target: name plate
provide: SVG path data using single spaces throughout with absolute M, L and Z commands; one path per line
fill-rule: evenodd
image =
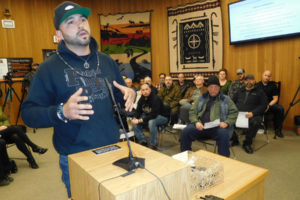
M 115 151 L 122 148 L 116 145 L 112 145 L 112 146 L 105 147 L 98 149 L 92 151 L 97 155 L 107 153 L 113 151 Z

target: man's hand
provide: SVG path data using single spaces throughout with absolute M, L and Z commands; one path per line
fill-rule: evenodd
M 138 119 L 134 118 L 133 118 L 131 122 L 132 124 L 132 125 L 136 126 L 138 123 Z
M 248 112 L 245 116 L 247 117 L 245 118 L 252 118 L 253 117 L 253 113 L 252 112 Z
M 113 81 L 114 86 L 120 90 L 124 95 L 124 100 L 126 101 L 125 104 L 125 109 L 126 111 L 130 111 L 130 112 L 132 111 L 135 99 L 136 93 L 133 89 L 127 87 L 119 84 L 115 81 Z
M 195 125 L 198 130 L 200 130 L 200 131 L 204 129 L 204 127 L 202 123 L 201 122 L 197 122 Z
M 268 105 L 265 111 L 265 113 L 269 110 L 270 106 L 271 105 Z
M 220 122 L 220 128 L 227 128 L 228 126 L 229 125 L 225 122 Z
M 69 98 L 66 104 L 64 104 L 63 109 L 63 116 L 70 120 L 89 120 L 89 116 L 85 116 L 88 115 L 93 115 L 94 113 L 94 111 L 92 109 L 92 105 L 90 104 L 79 104 L 79 102 L 85 101 L 89 100 L 87 96 L 80 96 L 82 93 L 83 90 L 84 89 L 80 88 Z
M 8 128 L 6 127 L 8 126 L 0 126 L 0 131 L 2 131 Z

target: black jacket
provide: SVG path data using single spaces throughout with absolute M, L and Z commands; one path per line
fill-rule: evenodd
M 151 92 L 151 93 L 147 99 L 142 95 L 138 102 L 137 108 L 136 110 L 135 117 L 138 119 L 142 117 L 142 118 L 145 124 L 146 123 L 150 120 L 155 118 L 159 115 L 164 115 L 163 112 L 163 103 L 162 101 L 155 93 Z
M 242 88 L 234 95 L 233 100 L 237 107 L 239 111 L 243 111 L 252 112 L 253 114 L 253 116 L 263 115 L 268 104 L 266 95 L 265 94 L 263 90 L 257 87 L 253 88 L 255 89 L 250 90 L 248 96 L 246 94 L 247 90 L 244 88 Z

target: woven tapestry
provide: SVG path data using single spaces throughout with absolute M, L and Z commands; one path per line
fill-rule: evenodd
M 151 57 L 151 49 L 150 26 L 150 20 L 151 12 L 142 12 L 140 13 L 130 13 L 124 14 L 106 15 L 100 15 L 101 48 L 102 52 L 103 52 L 111 56 L 116 62 L 119 66 L 121 74 L 132 79 L 134 82 L 138 82 L 140 78 L 147 76 L 152 76 Z
M 172 77 L 177 77 L 178 73 L 184 73 L 186 77 L 191 77 L 197 74 L 201 74 L 207 77 L 215 74 L 222 68 L 223 56 L 223 43 L 222 20 L 221 9 L 219 0 L 208 0 L 206 1 L 198 2 L 175 8 L 168 8 L 168 20 L 169 28 L 168 32 L 169 36 L 169 43 L 170 73 Z

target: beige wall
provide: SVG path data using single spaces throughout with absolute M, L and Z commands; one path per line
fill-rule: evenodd
M 223 18 L 224 50 L 224 66 L 229 72 L 229 78 L 233 80 L 236 78 L 234 73 L 237 68 L 244 67 L 246 72 L 254 74 L 259 81 L 263 70 L 270 69 L 273 73 L 273 80 L 278 81 L 282 81 L 282 91 L 280 99 L 280 103 L 287 109 L 296 91 L 300 82 L 299 76 L 300 72 L 300 37 L 296 38 L 282 39 L 238 45 L 229 45 L 228 27 L 227 4 L 235 1 L 229 0 L 221 0 Z M 0 57 L 32 57 L 35 62 L 42 62 L 42 49 L 55 49 L 56 45 L 52 43 L 55 32 L 53 25 L 53 11 L 57 4 L 62 2 L 57 0 L 7 0 L 0 3 L 0 8 L 1 14 L 6 7 L 11 10 L 12 15 L 11 19 L 15 19 L 16 29 L 6 29 L 0 28 Z M 158 80 L 158 74 L 162 72 L 169 73 L 168 44 L 168 38 L 167 7 L 181 5 L 195 1 L 191 0 L 100 0 L 82 0 L 80 1 L 74 1 L 84 6 L 91 8 L 92 12 L 89 22 L 92 28 L 92 34 L 100 43 L 99 20 L 99 13 L 107 14 L 111 13 L 134 12 L 139 11 L 152 10 L 151 26 L 152 54 L 152 69 L 155 84 Z M 300 114 L 300 103 L 291 109 L 283 127 L 291 129 L 294 128 L 293 117 Z M 5 17 L 1 15 L 2 20 Z

